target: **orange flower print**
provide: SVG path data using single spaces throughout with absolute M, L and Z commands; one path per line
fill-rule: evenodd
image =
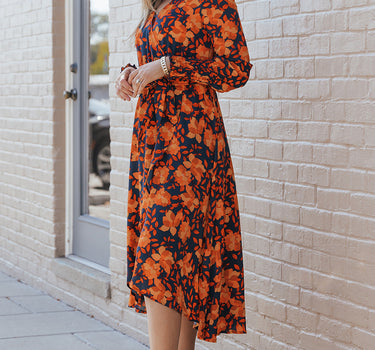
M 234 288 L 239 288 L 239 272 L 232 269 L 227 269 L 226 271 L 225 269 L 226 279 L 227 283 L 229 287 Z
M 202 175 L 205 171 L 205 169 L 201 160 L 197 158 L 192 154 L 190 154 L 188 158 L 189 158 L 189 161 L 185 161 L 184 164 L 187 168 L 190 168 L 191 173 L 195 176 L 198 181 L 201 181 L 201 177 Z
M 170 124 L 171 123 L 166 123 L 166 125 L 162 126 L 160 132 L 160 137 L 167 141 L 171 139 L 173 135 L 172 128 Z
M 158 184 L 162 184 L 167 182 L 169 174 L 169 170 L 166 168 L 156 168 L 155 170 L 154 168 L 153 181 L 154 183 Z
M 202 299 L 203 299 L 208 297 L 208 292 L 209 286 L 207 281 L 205 280 L 201 281 L 200 280 L 199 289 L 199 298 Z
M 222 255 L 221 249 L 221 245 L 222 244 L 216 243 L 215 247 L 210 252 L 210 262 L 212 265 L 216 265 L 217 267 L 221 267 L 222 263 L 222 258 L 221 253 Z M 215 281 L 219 284 L 220 280 L 222 277 L 221 275 L 216 275 L 215 277 Z M 218 280 L 216 280 L 216 279 L 220 279 Z
M 226 325 L 226 322 L 225 317 L 219 317 L 218 323 L 217 325 L 218 329 L 225 329 Z
M 217 202 L 216 206 L 215 219 L 219 220 L 224 217 L 224 212 L 225 214 L 224 207 L 224 203 L 222 199 L 219 199 Z
M 200 14 L 191 14 L 190 17 L 191 20 L 189 22 L 186 28 L 187 29 L 188 33 L 192 33 L 188 36 L 192 38 L 197 34 L 198 34 L 202 27 L 202 23 Z
M 166 231 L 170 231 L 172 235 L 175 235 L 177 232 L 177 227 L 180 223 L 181 220 L 183 216 L 184 215 L 180 212 L 176 215 L 170 210 L 168 210 L 166 214 L 163 218 L 163 225 L 161 228 L 161 230 Z
M 233 232 L 234 231 L 229 230 L 225 237 L 225 245 L 227 250 L 232 251 L 236 251 L 240 249 L 241 248 L 241 244 L 240 237 Z
M 176 181 L 180 186 L 187 186 L 191 181 L 191 172 L 186 169 L 187 168 L 180 164 L 174 174 Z
M 169 204 L 170 202 L 171 195 L 166 191 L 164 187 L 163 187 L 158 190 L 152 189 L 151 193 L 150 194 L 150 200 L 153 200 L 154 203 L 158 205 L 164 206 Z
M 203 130 L 204 132 L 205 123 L 204 119 L 200 119 L 199 122 L 196 118 L 192 118 L 191 122 L 189 124 L 189 132 L 187 136 L 191 138 L 196 138 L 199 143 L 201 142 L 202 138 Z
M 161 268 L 162 268 L 169 274 L 174 263 L 175 263 L 173 257 L 172 253 L 170 251 L 166 250 L 165 246 L 161 246 L 158 250 L 158 252 L 153 254 L 152 253 L 152 258 L 157 262 L 159 263 Z
M 191 237 L 191 230 L 190 226 L 188 222 L 184 221 L 185 222 L 182 222 L 180 227 L 179 234 L 183 243 L 186 243 L 189 238 Z
M 186 26 L 182 23 L 178 21 L 177 20 L 174 24 L 173 28 L 169 31 L 169 35 L 173 38 L 176 43 L 184 43 L 186 39 Z
M 180 306 L 182 310 L 182 311 L 186 316 L 187 312 L 187 308 L 184 296 L 185 293 L 182 287 L 183 286 L 178 286 L 176 292 L 176 301 Z
M 130 198 L 128 202 L 128 211 L 131 213 L 136 213 L 138 209 L 138 200 Z
M 147 130 L 147 136 L 146 141 L 148 145 L 154 145 L 157 139 L 157 129 L 153 126 L 150 125 Z
M 226 208 L 225 206 L 225 215 L 224 213 L 225 217 L 224 215 L 225 221 L 225 223 L 228 223 L 230 220 L 230 218 L 233 212 L 233 209 L 231 207 L 227 206 Z
M 221 18 L 223 13 L 222 10 L 217 9 L 213 8 L 210 8 L 202 10 L 202 13 L 204 17 L 204 23 L 206 24 L 210 24 L 215 26 L 220 27 L 223 25 L 223 22 Z
M 139 66 L 153 62 L 165 55 L 170 56 L 170 77 L 158 79 L 147 85 L 138 98 L 134 119 L 129 170 L 127 218 L 127 285 L 131 290 L 128 305 L 141 313 L 147 313 L 144 296 L 148 295 L 160 303 L 181 313 L 195 323 L 198 338 L 210 342 L 216 342 L 219 333 L 246 333 L 246 320 L 244 288 L 244 273 L 240 224 L 240 216 L 233 168 L 217 93 L 227 92 L 245 85 L 249 78 L 252 67 L 235 0 L 171 0 L 160 14 L 152 12 L 142 27 L 137 29 L 136 36 L 137 57 Z
M 172 138 L 172 139 L 168 146 L 168 153 L 172 155 L 177 155 L 180 151 L 179 141 L 176 138 Z
M 183 276 L 187 276 L 191 273 L 192 269 L 191 262 L 192 257 L 192 253 L 186 253 L 183 259 L 184 260 L 179 261 L 181 275 Z
M 148 279 L 156 279 L 159 275 L 159 271 L 160 267 L 152 258 L 148 258 L 144 263 L 143 266 L 143 270 Z
M 191 212 L 193 212 L 195 208 L 199 206 L 199 200 L 197 199 L 195 194 L 190 186 L 186 186 L 186 191 L 181 194 L 181 198 L 182 198 L 185 205 Z
M 213 133 L 212 130 L 208 129 L 207 128 L 204 132 L 204 141 L 205 145 L 209 148 L 211 152 L 213 152 L 215 147 L 215 138 Z
M 220 304 L 226 304 L 231 300 L 230 296 L 230 292 L 227 285 L 225 284 L 222 289 L 222 291 L 220 297 Z
M 193 112 L 193 105 L 192 101 L 188 100 L 184 100 L 183 103 L 183 105 L 184 113 L 189 114 Z

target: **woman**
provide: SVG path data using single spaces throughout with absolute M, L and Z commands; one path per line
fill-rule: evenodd
M 228 143 L 216 92 L 225 92 L 245 85 L 249 77 L 251 66 L 247 46 L 234 0 L 142 0 L 146 13 L 136 32 L 136 40 L 139 68 L 128 64 L 116 81 L 117 96 L 128 102 L 139 95 L 134 122 L 129 175 L 127 233 L 128 286 L 131 290 L 129 306 L 142 313 L 147 313 L 151 350 L 194 350 L 196 337 L 214 343 L 219 333 L 246 333 L 246 324 L 244 300 L 244 279 L 241 234 L 236 186 Z

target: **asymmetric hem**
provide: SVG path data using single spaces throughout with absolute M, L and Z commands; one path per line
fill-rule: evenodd
M 180 313 L 190 321 L 195 322 L 193 327 L 199 330 L 199 319 L 195 317 L 190 314 L 185 313 L 177 302 L 173 300 L 165 301 L 163 302 L 156 298 L 152 292 L 148 291 L 140 291 L 137 286 L 131 283 L 127 285 L 131 290 L 133 296 L 138 295 L 143 301 L 141 302 L 129 302 L 128 308 L 134 308 L 137 313 L 141 313 L 146 314 L 147 312 L 145 306 L 139 306 L 144 304 L 144 297 L 149 297 L 150 299 L 159 303 Z M 222 333 L 231 334 L 245 334 L 247 333 L 245 324 L 241 329 L 237 328 L 235 329 L 225 328 L 220 330 L 213 336 L 206 334 L 202 331 L 200 333 L 198 338 L 204 340 L 208 342 L 213 342 L 213 343 L 217 341 L 217 336 Z
M 244 275 L 240 219 L 235 178 L 226 132 L 216 92 L 226 92 L 245 85 L 249 77 L 251 64 L 236 5 L 234 0 L 173 0 L 158 13 L 152 12 L 142 29 L 137 29 L 136 42 L 139 66 L 154 61 L 165 55 L 170 57 L 171 69 L 169 78 L 162 78 L 146 86 L 138 100 L 134 121 L 130 157 L 127 220 L 127 284 L 131 291 L 128 305 L 140 313 L 146 313 L 144 295 L 179 312 L 192 321 L 198 330 L 197 337 L 208 342 L 216 342 L 218 333 L 246 334 L 246 321 L 244 287 Z

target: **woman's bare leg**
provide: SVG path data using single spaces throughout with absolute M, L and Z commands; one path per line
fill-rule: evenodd
M 195 348 L 195 342 L 197 333 L 197 329 L 193 329 L 193 322 L 189 320 L 184 316 L 182 316 L 181 321 L 181 326 L 179 340 L 178 346 L 178 350 L 194 350 Z
M 151 299 L 145 296 L 145 300 L 148 322 L 148 328 L 150 344 L 150 350 L 177 350 L 178 348 L 181 325 L 181 314 L 178 312 Z

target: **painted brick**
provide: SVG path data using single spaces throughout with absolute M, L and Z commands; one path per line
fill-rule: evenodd
M 351 79 L 353 80 L 343 79 L 334 79 L 332 82 L 332 98 L 338 98 L 346 100 L 351 100 L 362 99 L 367 97 L 369 92 L 368 88 L 368 84 L 367 80 Z
M 296 182 L 297 180 L 297 173 L 298 169 L 296 165 L 291 163 L 284 163 L 270 162 L 269 165 L 269 171 L 270 175 L 269 176 L 271 179 L 290 182 Z
M 299 122 L 298 125 L 298 131 L 297 140 L 303 141 L 320 142 L 324 143 L 329 141 L 330 135 L 330 124 L 326 123 L 318 122 L 320 123 L 314 122 Z
M 297 327 L 306 331 L 312 332 L 316 331 L 316 325 L 318 321 L 318 315 L 302 309 L 297 307 L 287 305 L 287 322 Z
M 274 17 L 282 15 L 287 15 L 294 14 L 298 13 L 299 9 L 299 1 L 297 0 L 272 0 L 270 8 L 271 12 L 271 16 Z
M 325 11 L 330 9 L 330 4 L 326 2 L 328 1 L 322 0 L 317 0 L 313 2 L 312 2 L 308 0 L 300 0 L 300 8 L 301 12 L 314 12 Z
M 284 34 L 288 36 L 293 35 L 307 35 L 313 33 L 314 29 L 314 22 L 315 16 L 313 15 L 300 15 L 298 16 L 288 16 L 283 18 L 283 30 Z
M 275 122 L 269 122 L 269 137 L 276 140 L 296 140 L 297 128 L 297 123 L 293 122 L 279 121 Z
M 271 99 L 297 99 L 297 94 L 298 88 L 294 82 L 290 81 L 283 81 L 273 82 L 273 81 L 269 83 L 270 95 Z
M 314 61 L 311 59 L 287 59 L 289 60 L 285 60 L 285 77 L 288 78 L 310 78 L 314 77 L 315 74 L 314 69 Z
M 312 245 L 312 237 L 313 231 L 309 229 L 300 226 L 296 226 L 285 224 L 283 226 L 283 236 L 285 241 L 289 242 L 305 247 L 311 247 Z M 305 252 L 302 249 L 301 252 Z
M 366 171 L 347 169 L 332 169 L 331 174 L 331 186 L 338 189 L 356 191 L 361 191 L 365 192 L 368 188 L 367 173 Z
M 273 38 L 282 36 L 283 33 L 282 28 L 282 20 L 280 19 L 273 19 L 271 20 L 267 19 L 269 20 L 257 21 L 256 24 L 256 37 L 259 38 Z
M 365 129 L 361 126 L 347 125 L 338 125 L 336 124 L 331 126 L 331 140 L 333 143 L 340 144 L 358 146 L 362 146 L 364 139 L 364 133 Z
M 299 43 L 299 54 L 302 56 L 325 55 L 328 55 L 330 50 L 330 41 L 331 39 L 329 35 L 326 34 L 322 35 L 312 35 L 300 38 Z
M 357 9 L 353 9 L 353 10 L 349 12 L 349 30 L 368 30 L 375 29 L 375 10 L 374 6 L 373 6 L 369 8 Z
M 270 9 L 269 2 L 267 1 L 255 1 L 251 2 L 245 3 L 244 10 L 244 15 L 247 20 L 257 20 L 267 18 L 269 17 Z
M 320 57 L 315 59 L 315 68 L 316 76 L 321 77 L 332 77 L 347 76 L 349 71 L 353 69 L 352 65 L 347 57 L 337 56 L 331 57 Z
M 256 77 L 259 79 L 274 79 L 283 77 L 284 73 L 284 69 L 283 62 L 282 60 L 259 60 L 256 65 L 255 67 L 256 71 Z
M 296 38 L 282 38 L 280 39 L 273 39 L 270 43 L 269 51 L 270 53 L 270 57 L 293 57 L 297 56 L 298 52 L 298 39 Z
M 343 12 L 335 11 L 324 12 L 316 13 L 315 18 L 315 32 L 320 33 L 334 32 L 341 31 L 346 31 L 348 28 L 348 17 L 347 13 Z M 327 2 L 324 3 L 328 4 Z
M 255 182 L 255 193 L 259 196 L 263 198 L 267 198 L 272 199 L 281 200 L 283 196 L 283 187 L 282 183 L 274 181 L 272 181 L 268 179 L 256 179 Z
M 229 350 L 305 350 L 326 349 L 355 350 L 372 349 L 375 335 L 375 262 L 374 258 L 375 206 L 375 41 L 374 0 L 238 0 L 237 3 L 253 66 L 247 86 L 219 96 L 236 175 L 243 237 L 248 334 L 219 336 L 217 345 L 197 340 L 197 350 L 213 350 L 217 348 Z M 0 267 L 20 278 L 36 285 L 44 284 L 46 291 L 89 313 L 95 304 L 95 316 L 147 344 L 147 318 L 125 308 L 129 292 L 126 285 L 125 222 L 128 167 L 135 103 L 125 103 L 115 96 L 114 82 L 120 65 L 137 60 L 133 42 L 124 40 L 124 34 L 133 30 L 141 12 L 139 0 L 111 0 L 109 46 L 111 113 L 111 207 L 110 228 L 111 250 L 110 264 L 112 297 L 109 301 L 98 298 L 69 282 L 57 279 L 49 267 L 54 256 L 64 256 L 64 163 L 64 102 L 61 96 L 64 86 L 63 2 L 55 0 L 1 1 L 2 54 L 8 59 L 0 63 L 0 124 L 0 163 L 2 195 L 0 199 Z
M 285 184 L 284 191 L 284 198 L 286 202 L 303 205 L 313 205 L 316 203 L 315 194 L 315 188 L 312 186 L 301 185 L 291 184 Z
M 318 209 L 314 208 L 301 208 L 300 213 L 301 221 L 301 225 L 316 229 L 327 231 L 329 231 L 331 226 L 331 212 Z
M 331 50 L 333 54 L 348 53 L 358 53 L 363 51 L 365 47 L 365 37 L 363 33 L 351 32 L 345 32 L 341 33 L 333 33 L 331 41 Z
M 301 80 L 299 81 L 298 90 L 298 96 L 300 99 L 313 100 L 321 100 L 327 98 L 330 94 L 330 82 L 327 80 Z

